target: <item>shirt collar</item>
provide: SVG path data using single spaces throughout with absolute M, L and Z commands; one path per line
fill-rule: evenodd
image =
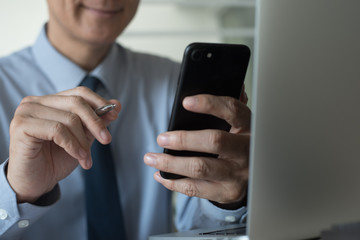
M 84 78 L 88 73 L 63 55 L 54 48 L 49 41 L 46 34 L 46 24 L 42 29 L 32 49 L 35 59 L 39 67 L 56 88 L 56 92 L 58 92 L 73 88 L 79 85 Z M 111 95 L 114 95 L 111 91 L 116 81 L 116 76 L 119 76 L 119 64 L 121 47 L 114 43 L 111 48 L 108 54 L 100 64 L 89 74 L 99 78 L 103 83 Z
M 124 52 L 120 52 L 124 50 L 121 46 L 117 45 L 119 44 L 114 43 L 111 47 L 110 51 L 100 64 L 91 72 L 89 74 L 98 78 L 101 79 L 101 80 L 110 96 L 115 96 L 113 90 L 114 90 L 117 83 L 117 81 L 119 81 L 121 77 L 121 71 L 123 64 L 119 64 L 124 62 L 125 61 L 121 58 L 124 56 Z

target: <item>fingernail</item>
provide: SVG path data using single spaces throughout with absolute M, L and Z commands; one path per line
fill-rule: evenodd
M 197 104 L 198 100 L 198 98 L 194 96 L 190 97 L 186 97 L 183 102 L 183 105 L 186 107 L 192 108 L 193 107 Z
M 111 117 L 109 118 L 116 120 L 114 119 L 118 119 L 117 118 L 119 114 L 119 113 L 115 111 L 112 111 L 107 114 Z
M 159 175 L 161 174 L 158 173 L 154 174 L 154 176 L 155 180 L 161 183 L 163 180 L 163 178 Z
M 89 170 L 92 166 L 92 160 L 90 159 L 86 161 L 87 170 L 88 168 Z
M 106 142 L 110 140 L 110 137 L 111 139 L 109 132 L 107 130 L 103 130 L 100 132 L 100 136 L 105 142 L 106 140 Z
M 160 134 L 158 137 L 158 143 L 162 146 L 168 146 L 170 142 L 170 138 L 169 134 L 163 133 L 164 134 Z
M 145 155 L 145 163 L 151 166 L 155 166 L 157 163 L 157 159 L 158 159 L 156 155 L 154 154 L 149 153 Z
M 79 150 L 79 154 L 81 158 L 82 159 L 86 159 L 88 157 L 87 153 L 83 148 L 79 148 L 78 152 Z

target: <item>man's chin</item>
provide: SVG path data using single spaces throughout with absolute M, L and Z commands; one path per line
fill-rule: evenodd
M 108 45 L 114 43 L 120 33 L 118 34 L 109 33 L 104 31 L 90 31 L 92 32 L 87 32 L 87 33 L 82 36 L 84 36 L 83 38 L 84 42 L 89 44 L 96 45 L 100 45 L 98 46 L 104 45 Z

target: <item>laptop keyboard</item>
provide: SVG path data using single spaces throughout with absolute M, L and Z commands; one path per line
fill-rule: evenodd
M 200 233 L 198 234 L 203 235 L 243 235 L 241 234 L 245 235 L 246 233 L 246 226 L 242 226 L 244 227 L 237 227 L 237 228 L 221 230 L 208 232 Z

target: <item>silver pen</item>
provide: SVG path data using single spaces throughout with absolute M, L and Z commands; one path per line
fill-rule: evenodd
M 96 109 L 95 112 L 98 116 L 101 116 L 112 110 L 116 107 L 116 104 L 110 104 L 108 105 L 102 106 Z

